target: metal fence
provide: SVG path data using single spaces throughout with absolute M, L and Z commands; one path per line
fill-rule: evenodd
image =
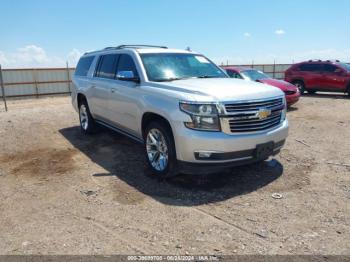
M 75 68 L 70 68 L 42 68 L 20 69 L 2 69 L 0 73 L 2 76 L 2 84 L 3 88 L 0 92 L 0 95 L 3 96 L 3 89 L 6 97 L 41 96 L 41 95 L 60 94 L 70 93 L 71 87 L 71 81 Z
M 67 64 L 67 68 L 38 68 L 16 69 L 1 69 L 0 65 L 0 85 L 1 83 L 0 95 L 5 104 L 6 109 L 6 98 L 33 96 L 38 97 L 44 95 L 66 94 L 70 94 L 71 90 L 71 80 L 75 70 L 75 68 L 69 68 Z M 269 74 L 272 78 L 283 79 L 284 77 L 284 71 L 292 65 L 289 64 L 255 64 L 251 65 L 242 65 L 240 66 L 251 67 Z
M 2 75 L 4 92 L 6 97 L 40 96 L 42 95 L 59 94 L 63 94 L 70 93 L 72 75 L 73 75 L 75 68 L 67 68 L 41 68 L 19 69 L 3 69 L 0 71 Z M 243 65 L 241 66 L 251 67 L 262 71 L 277 79 L 284 79 L 284 72 L 291 64 L 257 64 L 255 65 Z M 2 89 L 0 91 L 1 98 L 3 96 Z
M 236 66 L 248 67 L 253 68 L 257 70 L 262 71 L 267 74 L 273 78 L 278 79 L 284 79 L 284 72 L 293 64 L 247 64 L 245 65 L 225 65 L 225 67 L 229 66 L 233 66 L 238 67 Z

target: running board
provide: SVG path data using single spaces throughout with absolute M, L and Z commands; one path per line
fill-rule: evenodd
M 102 125 L 116 132 L 124 135 L 138 142 L 143 144 L 144 143 L 143 139 L 141 139 L 121 129 L 106 123 L 100 120 L 95 120 L 97 123 Z

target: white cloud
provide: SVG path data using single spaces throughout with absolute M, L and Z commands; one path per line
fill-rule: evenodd
M 23 64 L 28 65 L 26 64 L 33 65 L 38 65 L 49 64 L 51 59 L 48 57 L 44 49 L 35 45 L 30 45 L 20 48 L 18 48 L 16 53 L 12 55 L 14 62 L 19 61 Z
M 69 53 L 67 57 L 67 59 L 69 66 L 76 66 L 77 63 L 79 59 L 83 54 L 84 53 L 79 50 L 75 48 L 70 52 Z
M 35 45 L 29 45 L 19 48 L 13 53 L 7 53 L 0 51 L 0 62 L 3 68 L 15 68 L 38 67 L 65 67 L 67 60 L 70 66 L 75 66 L 79 58 L 83 53 L 77 49 L 73 49 L 68 53 L 66 57 L 61 57 L 47 54 L 47 53 L 42 47 Z
M 7 64 L 8 62 L 8 60 L 5 55 L 4 52 L 0 51 L 0 64 L 3 65 Z
M 245 35 L 243 36 L 248 38 L 251 37 L 251 33 L 247 32 L 246 32 L 242 35 Z
M 276 35 L 283 35 L 287 33 L 282 29 L 277 29 L 275 32 Z

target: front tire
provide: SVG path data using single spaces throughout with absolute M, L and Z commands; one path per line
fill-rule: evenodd
M 303 82 L 299 80 L 295 81 L 293 81 L 292 84 L 296 86 L 299 90 L 300 94 L 303 95 L 305 91 L 305 86 Z
M 146 158 L 147 163 L 150 170 L 150 175 L 153 175 L 159 178 L 164 178 L 171 177 L 177 175 L 177 161 L 176 156 L 175 145 L 173 135 L 169 126 L 164 123 L 160 122 L 151 122 L 146 128 L 144 134 L 144 142 Z
M 79 105 L 79 116 L 81 132 L 84 134 L 91 134 L 95 132 L 96 128 L 96 124 L 91 114 L 86 100 L 84 98 Z

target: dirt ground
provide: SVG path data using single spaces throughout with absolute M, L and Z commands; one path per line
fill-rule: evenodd
M 93 136 L 84 137 L 79 131 L 77 114 L 72 108 L 69 97 L 49 97 L 37 99 L 13 100 L 8 102 L 9 112 L 5 112 L 0 102 L 0 254 L 218 254 L 350 254 L 350 100 L 346 96 L 323 94 L 303 97 L 288 113 L 290 124 L 290 134 L 285 147 L 277 157 L 264 163 L 235 168 L 230 172 L 208 176 L 194 176 L 182 175 L 168 181 L 161 181 L 144 175 L 145 165 L 142 146 L 121 135 L 105 130 Z M 273 193 L 281 193 L 282 199 L 272 198 Z

